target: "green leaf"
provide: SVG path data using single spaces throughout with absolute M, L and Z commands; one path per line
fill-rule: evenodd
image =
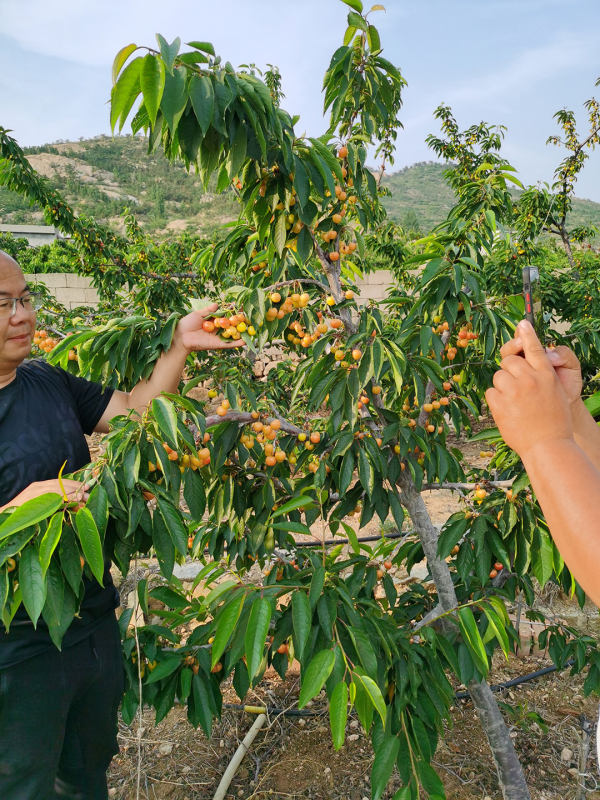
M 175 548 L 164 522 L 162 515 L 155 511 L 152 520 L 152 534 L 153 544 L 162 573 L 167 579 L 171 578 L 173 572 L 175 557 Z
M 353 12 L 349 12 L 348 17 L 348 25 L 357 28 L 366 32 L 367 30 L 367 23 L 360 15 Z M 346 0 L 342 1 L 346 3 Z
M 186 471 L 184 485 L 184 498 L 188 506 L 192 519 L 199 522 L 202 518 L 206 507 L 206 500 L 202 476 L 197 471 L 191 470 Z
M 325 682 L 329 676 L 335 664 L 335 655 L 332 649 L 324 649 L 317 653 L 303 672 L 301 678 L 301 687 L 299 696 L 298 707 L 301 709 L 320 692 Z
M 312 612 L 307 594 L 299 588 L 294 591 L 292 598 L 292 614 L 294 637 L 294 650 L 297 658 L 301 662 L 306 645 L 309 639 L 312 625 Z
M 381 49 L 381 45 L 380 38 L 379 34 L 377 30 L 373 25 L 368 25 L 367 36 L 369 47 L 371 51 L 377 51 Z
M 285 245 L 287 233 L 286 228 L 286 218 L 284 213 L 280 213 L 276 220 L 273 236 L 273 241 L 278 254 L 280 256 L 282 255 Z
M 311 607 L 314 611 L 323 590 L 325 578 L 325 569 L 320 565 L 316 567 L 312 578 L 309 593 L 309 602 Z
M 209 609 L 212 606 L 220 599 L 222 595 L 228 593 L 230 590 L 239 585 L 239 581 L 231 579 L 223 582 L 214 587 L 205 598 L 204 602 Z
M 548 535 L 538 528 L 535 533 L 534 541 L 535 545 L 532 549 L 532 568 L 536 578 L 543 588 L 553 574 L 554 566 L 554 550 L 552 541 Z
M 443 783 L 431 765 L 423 761 L 417 761 L 417 767 L 418 775 L 424 789 L 432 800 L 435 798 L 445 798 L 445 792 Z
M 339 489 L 340 496 L 344 495 L 350 484 L 352 479 L 355 463 L 355 455 L 353 451 L 349 449 L 345 454 L 343 458 L 340 470 Z
M 488 621 L 491 630 L 501 646 L 507 660 L 510 653 L 510 646 L 507 632 L 506 632 L 503 622 L 492 609 L 483 603 L 482 607 Z
M 268 630 L 271 618 L 272 610 L 271 604 L 266 598 L 258 598 L 253 603 L 251 609 L 245 636 L 245 651 L 248 673 L 250 680 L 254 678 L 258 671 L 263 657 Z
M 165 84 L 165 67 L 163 63 L 160 59 L 149 53 L 144 58 L 140 76 L 140 82 L 145 107 L 152 127 L 154 127 Z
M 274 530 L 278 530 L 301 533 L 305 535 L 312 536 L 311 531 L 309 527 L 305 524 L 288 520 L 283 522 L 275 523 L 271 526 Z
M 209 739 L 211 735 L 212 721 L 211 706 L 207 688 L 204 681 L 204 677 L 200 671 L 199 673 L 193 675 L 192 686 L 192 694 L 196 720 L 194 724 L 197 726 L 199 722 L 204 732 Z
M 458 621 L 464 643 L 467 646 L 479 669 L 482 674 L 487 674 L 489 668 L 487 656 L 483 642 L 479 633 L 473 613 L 469 607 L 460 607 L 458 610 Z
M 308 174 L 303 163 L 297 155 L 294 155 L 294 184 L 297 194 L 299 202 L 301 207 L 304 207 L 308 201 L 310 194 L 310 184 Z
M 81 587 L 82 568 L 81 557 L 78 541 L 73 527 L 65 521 L 63 524 L 63 529 L 59 544 L 59 559 L 61 570 L 69 585 L 74 595 L 78 597 Z M 52 569 L 52 560 L 49 569 Z
M 192 679 L 194 674 L 191 669 L 182 669 L 179 674 L 180 687 L 179 691 L 178 696 L 181 701 L 185 701 L 189 697 L 191 690 L 192 683 Z
M 366 454 L 365 450 L 362 447 L 359 451 L 358 468 L 360 483 L 366 491 L 370 498 L 372 494 L 375 484 L 375 473 L 372 465 Z
M 143 57 L 137 57 L 124 70 L 113 87 L 111 93 L 111 106 L 110 119 L 111 129 L 113 132 L 118 121 L 119 121 L 119 131 L 122 130 L 123 126 L 132 107 L 141 90 L 140 83 L 140 75 L 143 61 Z
M 448 263 L 445 259 L 439 258 L 434 258 L 429 261 L 424 269 L 420 279 L 420 284 L 422 288 L 439 273 L 448 267 Z
M 314 499 L 305 495 L 303 495 L 293 498 L 282 505 L 271 514 L 272 518 L 278 517 L 300 508 L 305 508 L 314 506 L 315 502 Z
M 212 646 L 211 665 L 213 668 L 219 660 L 225 649 L 240 617 L 245 600 L 245 595 L 241 593 L 240 597 L 236 598 L 227 604 L 217 616 L 214 623 L 215 627 L 214 640 Z
M 165 73 L 165 85 L 160 107 L 172 135 L 175 131 L 186 105 L 187 99 L 185 84 L 185 78 L 186 70 L 182 67 L 176 67 L 173 71 L 173 75 Z
M 193 76 L 190 82 L 189 90 L 189 94 L 193 110 L 204 137 L 213 119 L 214 103 L 214 92 L 211 80 L 205 76 Z
M 101 537 L 103 540 L 108 522 L 109 512 L 109 508 L 107 492 L 101 484 L 96 484 L 90 492 L 86 503 L 86 507 L 92 514 Z
M 400 742 L 397 736 L 386 736 L 375 750 L 375 757 L 372 768 L 371 775 L 371 784 L 372 800 L 379 800 L 383 793 L 391 776 L 398 754 Z
M 84 556 L 94 576 L 100 585 L 103 585 L 104 561 L 103 556 L 101 539 L 95 522 L 93 517 L 88 509 L 84 507 L 77 511 L 75 518 L 75 526 L 82 548 Z
M 173 449 L 177 449 L 178 444 L 177 439 L 177 415 L 174 407 L 172 403 L 164 397 L 160 396 L 152 400 L 152 413 L 162 434 L 164 435 L 167 442 Z
M 357 12 L 362 13 L 363 9 L 363 3 L 359 0 L 342 0 L 346 5 L 352 8 Z
M 48 493 L 29 500 L 25 503 L 14 510 L 10 515 L 0 526 L 0 542 L 12 534 L 22 530 L 37 523 L 50 516 L 60 508 L 63 504 L 63 498 L 59 495 L 55 493 Z
M 348 686 L 343 680 L 336 685 L 332 692 L 329 704 L 329 713 L 330 723 L 333 745 L 335 750 L 339 750 L 343 745 L 345 737 L 345 730 L 347 721 L 348 705 Z
M 188 46 L 209 54 L 210 55 L 215 56 L 215 52 L 214 47 L 211 42 L 192 41 L 185 44 Z
M 343 174 L 341 170 L 341 165 L 339 159 L 333 154 L 331 150 L 318 139 L 310 138 L 309 140 L 317 152 L 326 163 L 335 175 L 340 183 L 343 181 Z
M 75 596 L 64 580 L 62 573 L 56 562 L 51 561 L 46 577 L 47 583 L 47 597 L 42 613 L 44 620 L 48 626 L 51 639 L 59 649 L 64 634 L 71 623 L 76 609 Z
M 166 655 L 162 660 L 158 662 L 156 666 L 149 675 L 146 681 L 147 684 L 152 684 L 165 678 L 174 673 L 180 666 L 182 662 L 181 656 L 177 655 Z
M 136 44 L 131 43 L 122 48 L 117 54 L 113 62 L 112 73 L 112 82 L 115 83 L 122 67 L 129 57 L 138 47 Z
M 353 675 L 354 682 L 359 681 L 362 685 L 376 710 L 381 718 L 383 726 L 385 727 L 386 716 L 387 710 L 383 696 L 379 687 L 375 681 L 371 677 L 355 672 Z
M 388 499 L 391 512 L 397 527 L 398 531 L 402 531 L 402 529 L 404 518 L 404 510 L 396 493 L 392 488 L 388 492 Z
M 44 535 L 41 540 L 40 545 L 39 557 L 43 576 L 46 573 L 53 553 L 60 539 L 62 531 L 62 527 L 64 516 L 64 512 L 58 512 L 52 516 Z
M 189 605 L 189 602 L 185 595 L 183 595 L 176 591 L 165 586 L 157 586 L 150 591 L 149 594 L 152 598 L 157 599 L 169 608 L 181 610 L 185 608 Z
M 37 548 L 32 545 L 25 548 L 22 552 L 19 561 L 19 583 L 22 593 L 23 604 L 35 628 L 46 600 L 46 581 L 38 555 Z
M 167 530 L 176 549 L 184 556 L 187 552 L 188 531 L 182 519 L 180 511 L 172 504 L 164 500 L 160 499 L 157 504 L 156 510 L 162 517 Z
M 349 628 L 348 630 L 358 654 L 361 665 L 369 674 L 377 674 L 377 657 L 371 643 L 370 639 L 367 634 L 358 628 Z
M 63 577 L 59 567 L 55 562 L 51 562 L 48 570 L 47 579 L 47 595 L 45 604 L 42 612 L 44 620 L 50 629 L 59 627 L 62 612 L 65 588 Z
M 162 58 L 164 62 L 164 66 L 169 73 L 172 74 L 174 61 L 179 52 L 181 41 L 179 37 L 175 38 L 171 44 L 168 43 L 161 34 L 156 34 L 157 41 L 159 45 Z
M 231 181 L 237 176 L 246 158 L 248 135 L 248 131 L 243 123 L 239 122 L 234 139 L 230 146 L 229 157 L 229 174 Z

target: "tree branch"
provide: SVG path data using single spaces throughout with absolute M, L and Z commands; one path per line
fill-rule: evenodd
M 440 489 L 457 490 L 469 491 L 473 490 L 479 486 L 490 486 L 494 488 L 507 489 L 511 487 L 514 481 L 514 479 L 503 481 L 489 481 L 484 479 L 477 483 L 468 482 L 464 483 L 453 482 L 443 483 L 431 483 L 423 484 L 422 490 L 436 490 Z
M 216 415 L 210 415 L 205 418 L 207 428 L 215 426 L 224 422 L 236 422 L 241 425 L 249 424 L 255 421 L 251 412 L 245 412 L 233 410 L 222 416 Z M 302 433 L 302 429 L 282 418 L 278 414 L 276 418 L 280 421 L 282 431 L 296 436 L 300 433 Z

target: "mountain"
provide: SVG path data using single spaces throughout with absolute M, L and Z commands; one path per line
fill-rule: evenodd
M 454 193 L 445 181 L 443 175 L 446 166 L 436 162 L 420 162 L 394 173 L 384 176 L 383 185 L 390 192 L 390 196 L 384 197 L 383 202 L 390 218 L 408 229 L 416 229 L 425 234 L 433 227 L 443 221 L 456 201 Z
M 455 202 L 455 197 L 453 192 L 444 180 L 443 174 L 448 166 L 437 162 L 420 162 L 384 177 L 383 185 L 391 192 L 391 196 L 383 198 L 383 203 L 390 217 L 405 227 L 415 229 L 425 233 L 444 219 Z M 571 227 L 579 225 L 597 225 L 600 229 L 600 204 L 587 199 L 575 199 L 569 221 Z M 519 192 L 515 189 L 512 193 L 517 198 Z
M 188 229 L 206 235 L 220 225 L 237 217 L 237 204 L 232 194 L 218 194 L 204 191 L 200 177 L 186 171 L 182 164 L 170 163 L 159 150 L 149 155 L 145 138 L 130 136 L 101 136 L 76 142 L 63 142 L 23 149 L 34 169 L 54 184 L 77 213 L 89 215 L 122 229 L 121 213 L 124 207 L 129 207 L 145 230 L 153 234 L 167 234 Z M 18 195 L 0 187 L 0 223 L 44 223 L 41 211 L 32 208 Z
M 146 140 L 140 137 L 126 136 L 100 136 L 92 139 L 26 148 L 25 152 L 35 169 L 54 184 L 78 213 L 91 215 L 120 229 L 124 225 L 120 213 L 126 205 L 134 212 L 143 228 L 153 235 L 162 236 L 185 230 L 206 234 L 237 217 L 237 204 L 232 193 L 217 194 L 203 189 L 199 176 L 187 172 L 181 164 L 169 163 L 160 150 L 148 155 Z M 382 200 L 391 219 L 410 229 L 425 233 L 444 219 L 454 203 L 454 194 L 443 179 L 445 165 L 435 162 L 420 162 L 383 177 L 383 185 L 391 193 Z M 0 186 L 0 223 L 44 223 L 41 211 L 32 208 L 18 195 Z M 571 224 L 594 224 L 600 226 L 600 203 L 576 199 L 571 217 Z

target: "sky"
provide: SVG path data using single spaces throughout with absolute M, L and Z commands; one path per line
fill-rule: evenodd
M 218 54 L 235 64 L 277 65 L 282 73 L 285 110 L 301 116 L 296 131 L 319 136 L 326 128 L 322 114 L 322 78 L 332 53 L 341 44 L 349 8 L 336 0 L 103 0 L 0 0 L 0 126 L 10 129 L 21 146 L 39 145 L 59 140 L 75 140 L 110 133 L 108 100 L 110 93 L 112 60 L 119 49 L 130 42 L 153 47 L 157 31 L 171 39 L 212 41 Z M 380 32 L 385 57 L 399 67 L 408 85 L 403 93 L 402 124 L 392 171 L 419 161 L 436 160 L 424 141 L 429 133 L 440 134 L 433 112 L 442 101 L 451 106 L 461 129 L 483 121 L 508 127 L 502 150 L 524 184 L 550 182 L 564 151 L 545 143 L 548 136 L 559 132 L 552 115 L 562 107 L 574 110 L 581 133 L 589 128 L 583 103 L 600 91 L 594 84 L 600 73 L 600 0 L 383 0 L 386 11 L 374 11 L 370 18 Z M 592 152 L 577 185 L 576 195 L 600 202 L 600 148 Z

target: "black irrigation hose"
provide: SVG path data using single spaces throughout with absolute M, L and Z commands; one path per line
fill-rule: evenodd
M 378 541 L 382 539 L 396 539 L 403 538 L 413 531 L 406 531 L 402 532 L 396 531 L 395 532 L 385 533 L 378 535 L 373 535 L 357 538 L 358 542 Z M 348 544 L 350 539 L 336 538 L 334 539 L 328 539 L 324 541 L 310 542 L 296 542 L 297 549 L 301 549 L 307 547 L 319 547 L 325 545 Z
M 228 703 L 223 703 L 223 708 L 246 711 L 249 713 L 264 713 L 274 715 L 281 715 L 295 717 L 312 717 L 321 716 L 328 711 L 317 711 L 294 709 L 284 709 L 273 706 L 259 706 Z
M 491 685 L 490 688 L 493 691 L 498 691 L 527 682 L 552 672 L 564 669 L 574 664 L 574 659 L 570 659 L 561 667 L 554 665 L 538 670 L 516 678 L 497 684 Z M 455 693 L 455 699 L 465 699 L 470 697 L 470 693 L 467 691 Z
M 401 539 L 414 532 L 415 531 L 397 531 L 376 535 L 372 535 L 364 537 L 357 537 L 358 543 L 363 542 L 378 541 L 382 539 Z M 346 538 L 338 538 L 332 539 L 328 539 L 324 541 L 308 542 L 301 542 L 295 541 L 296 549 L 319 547 L 326 545 L 349 544 L 350 540 Z M 204 556 L 210 556 L 209 549 L 204 549 Z
M 250 713 L 265 713 L 278 716 L 280 715 L 294 717 L 314 717 L 323 715 L 326 711 L 317 711 L 294 709 L 284 709 L 273 706 L 258 706 L 228 703 L 223 703 L 223 707 L 229 709 L 247 711 Z M 569 659 L 561 668 L 554 665 L 520 676 L 498 684 L 491 685 L 490 690 L 497 692 L 524 683 L 555 671 L 561 670 L 573 665 L 575 659 Z M 470 693 L 466 691 L 454 693 L 455 700 L 462 699 L 470 699 Z

